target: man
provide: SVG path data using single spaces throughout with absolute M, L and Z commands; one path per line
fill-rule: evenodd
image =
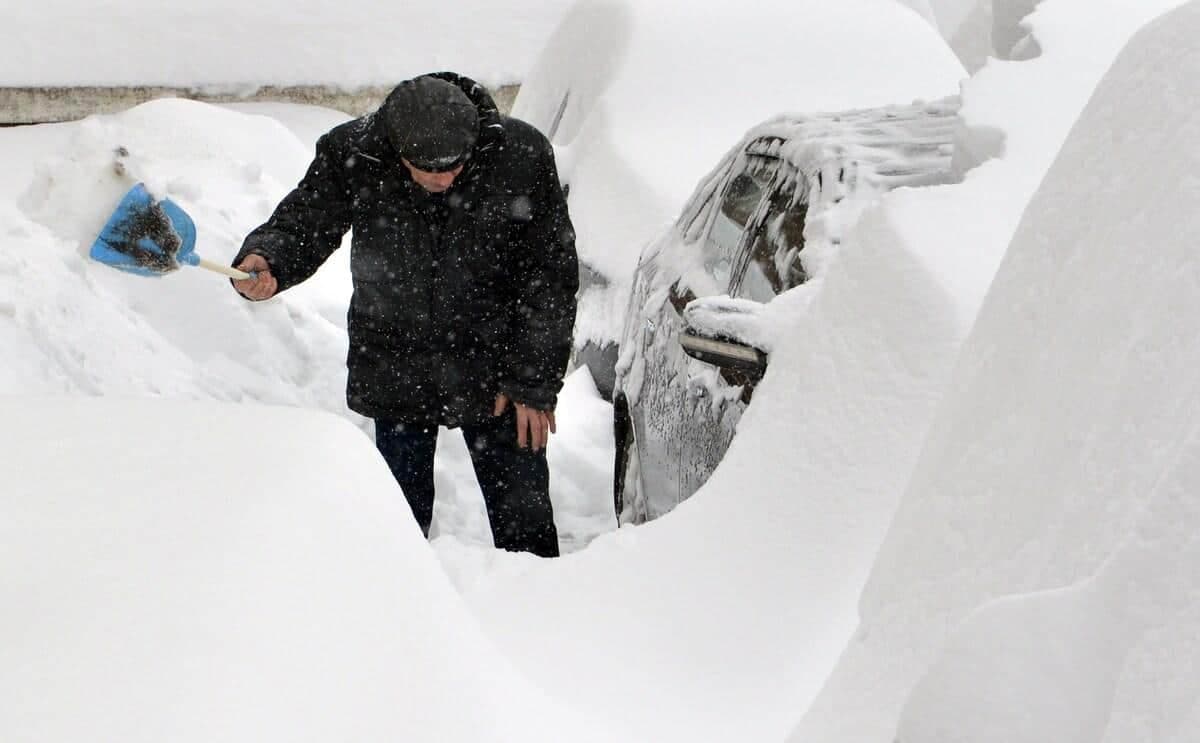
M 257 276 L 233 284 L 249 300 L 264 300 L 310 277 L 353 228 L 351 258 L 354 292 L 349 311 L 348 400 L 350 408 L 376 421 L 376 444 L 397 479 L 421 528 L 428 536 L 434 499 L 433 462 L 438 426 L 461 427 L 475 467 L 497 547 L 557 557 L 557 537 L 548 493 L 547 440 L 555 430 L 554 410 L 570 348 L 578 280 L 574 236 L 548 140 L 528 124 L 500 114 L 485 89 L 454 73 L 436 73 L 400 83 L 376 112 L 333 129 L 318 141 L 316 156 L 303 180 L 280 204 L 268 222 L 250 233 L 233 264 Z

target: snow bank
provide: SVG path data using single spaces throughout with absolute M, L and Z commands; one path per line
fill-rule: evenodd
M 1036 56 L 1040 48 L 1036 39 L 1031 36 L 1030 26 L 1025 20 L 1043 0 L 992 0 L 992 40 L 999 57 L 1007 59 Z
M 617 339 L 628 301 L 632 273 L 644 244 L 668 226 L 700 180 L 752 125 L 783 112 L 835 111 L 938 98 L 955 93 L 964 70 L 927 20 L 892 0 L 767 0 L 749 8 L 726 2 L 693 3 L 676 0 L 642 4 L 626 0 L 587 0 L 573 7 L 530 72 L 514 106 L 514 113 L 550 133 L 559 152 L 560 173 L 568 183 L 580 257 L 611 282 L 609 287 L 582 298 L 576 343 Z M 835 59 L 838 74 L 829 73 Z
M 772 320 L 785 324 L 769 370 L 721 467 L 703 489 L 662 520 L 601 537 L 585 552 L 553 564 L 472 560 L 448 542 L 438 545 L 450 570 L 492 570 L 486 579 L 470 574 L 458 578 L 488 629 L 532 675 L 553 680 L 567 698 L 586 708 L 622 710 L 650 738 L 699 740 L 780 739 L 804 713 L 848 644 L 852 650 L 881 630 L 875 623 L 859 629 L 858 600 L 872 566 L 899 563 L 899 555 L 876 563 L 876 556 L 919 455 L 955 361 L 1027 202 L 1121 43 L 1156 12 L 1145 3 L 1117 3 L 1107 24 L 1088 37 L 1059 35 L 1093 13 L 1077 0 L 1061 0 L 1059 14 L 1040 16 L 1049 36 L 1042 59 L 991 66 L 967 85 L 973 108 L 966 144 L 1003 142 L 1004 149 L 958 184 L 892 192 L 864 214 L 815 293 L 788 293 L 771 305 Z M 797 734 L 799 740 L 886 740 L 893 733 L 900 700 L 855 705 L 856 686 L 835 679 Z M 892 667 L 870 668 L 885 681 Z M 912 540 L 929 537 L 914 524 Z M 596 670 L 581 682 L 577 668 Z M 958 543 L 952 533 L 933 539 Z M 532 620 L 522 609 L 540 607 Z M 921 528 L 944 522 L 928 517 Z
M 813 297 L 793 291 L 771 305 L 781 340 L 729 452 L 708 484 L 664 519 L 598 537 L 586 551 L 549 564 L 471 556 L 450 541 L 437 542 L 439 551 L 497 643 L 511 650 L 520 668 L 552 685 L 570 703 L 597 713 L 618 708 L 633 728 L 649 740 L 781 740 L 800 717 L 799 704 L 815 693 L 855 627 L 855 603 L 900 492 L 899 474 L 910 471 L 961 338 L 950 297 L 897 237 L 888 209 L 869 210 Z
M 0 280 L 9 310 L 0 314 L 0 336 L 5 339 L 6 357 L 20 360 L 0 374 L 0 393 L 19 394 L 34 391 L 91 395 L 162 396 L 196 399 L 262 401 L 319 408 L 349 415 L 344 403 L 345 303 L 350 290 L 346 262 L 332 261 L 320 279 L 279 300 L 251 305 L 236 295 L 221 276 L 190 268 L 159 279 L 128 276 L 82 256 L 121 196 L 136 180 L 144 180 L 156 193 L 174 198 L 196 219 L 199 255 L 224 262 L 233 257 L 244 235 L 269 215 L 277 200 L 301 177 L 311 152 L 279 122 L 190 101 L 164 99 L 122 113 L 54 127 L 50 152 L 18 150 L 28 135 L 14 130 L 15 141 L 5 146 L 13 170 L 25 173 L 26 187 L 16 206 L 0 201 L 0 227 L 7 243 L 0 259 Z
M 349 121 L 352 117 L 339 110 L 312 105 L 277 102 L 249 101 L 221 104 L 221 108 L 272 118 L 285 126 L 306 145 L 306 151 L 310 151 L 318 138 L 336 126 Z
M 1200 734 L 1195 712 L 1200 693 L 1194 670 L 1200 659 L 1200 573 L 1196 567 L 1200 512 L 1194 494 L 1200 479 L 1200 390 L 1194 374 L 1200 355 L 1193 319 L 1200 313 L 1200 268 L 1194 250 L 1200 235 L 1200 154 L 1194 146 L 1200 135 L 1194 102 L 1200 98 L 1200 1 L 1155 21 L 1133 39 L 1099 88 L 1025 215 L 983 309 L 861 601 L 862 627 L 794 741 L 999 741 L 1195 740 Z
M 937 26 L 963 64 L 969 71 L 974 72 L 984 65 L 990 56 L 995 56 L 993 41 L 993 10 L 994 0 L 929 0 Z
M 909 8 L 935 27 L 937 23 L 936 16 L 930 0 L 895 0 L 900 5 Z
M 483 636 L 443 574 L 374 449 L 351 425 L 327 415 L 289 409 L 154 401 L 0 398 L 0 574 L 5 609 L 0 615 L 0 738 L 12 741 L 292 741 L 373 740 L 503 741 L 616 740 L 622 736 L 566 711 L 518 674 Z
M 961 116 L 965 124 L 955 147 L 956 169 L 963 174 L 963 183 L 899 194 L 897 208 L 905 210 L 905 217 L 897 223 L 904 240 L 925 254 L 928 267 L 960 298 L 961 322 L 968 328 L 1012 238 L 1025 207 L 1096 86 L 1133 32 L 1165 11 L 1181 5 L 1184 0 L 1111 0 L 1100 17 L 1090 0 L 1045 0 L 1027 21 L 1042 51 L 1039 57 L 1024 61 L 994 60 L 963 84 Z
M 94 3 L 77 0 L 51 0 L 35 3 L 7 0 L 2 5 L 5 22 L 0 28 L 0 86 L 165 85 L 251 92 L 260 85 L 324 84 L 347 88 L 390 84 L 432 70 L 455 69 L 490 85 L 519 81 L 567 6 L 567 0 L 509 0 L 497 3 L 447 3 L 431 1 L 388 3 L 354 0 L 332 3 L 261 0 L 252 4 L 231 0 L 210 0 L 185 6 L 142 0 Z

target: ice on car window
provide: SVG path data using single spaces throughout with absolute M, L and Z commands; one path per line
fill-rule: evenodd
M 807 278 L 799 255 L 804 246 L 804 230 L 808 204 L 801 200 L 793 204 L 794 188 L 780 188 L 772 197 L 766 216 L 756 230 L 746 261 L 746 268 L 737 287 L 736 296 L 766 303 L 778 294 L 804 282 Z
M 760 175 L 743 172 L 733 178 L 724 192 L 720 206 L 714 218 L 703 245 L 705 270 L 720 287 L 728 287 L 731 267 L 746 225 L 757 208 L 767 185 L 767 180 Z

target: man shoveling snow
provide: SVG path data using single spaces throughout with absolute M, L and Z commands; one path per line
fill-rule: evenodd
M 233 284 L 249 300 L 265 300 L 311 276 L 353 227 L 351 258 L 354 292 L 349 312 L 348 403 L 353 410 L 376 420 L 376 444 L 400 484 L 422 529 L 428 534 L 434 502 L 433 460 L 438 426 L 462 428 L 485 501 L 496 547 L 552 557 L 559 553 L 548 488 L 546 444 L 555 427 L 554 410 L 569 353 L 578 279 L 573 231 L 549 142 L 532 126 L 499 113 L 487 92 L 473 80 L 451 73 L 436 73 L 400 83 L 376 112 L 334 128 L 318 141 L 316 156 L 303 180 L 280 204 L 270 219 L 248 236 L 233 265 L 255 277 Z

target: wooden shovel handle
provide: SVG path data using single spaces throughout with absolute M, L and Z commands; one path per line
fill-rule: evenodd
M 197 265 L 208 270 L 228 276 L 232 278 L 242 280 L 255 278 L 254 274 L 248 273 L 229 266 L 204 259 L 199 259 Z

